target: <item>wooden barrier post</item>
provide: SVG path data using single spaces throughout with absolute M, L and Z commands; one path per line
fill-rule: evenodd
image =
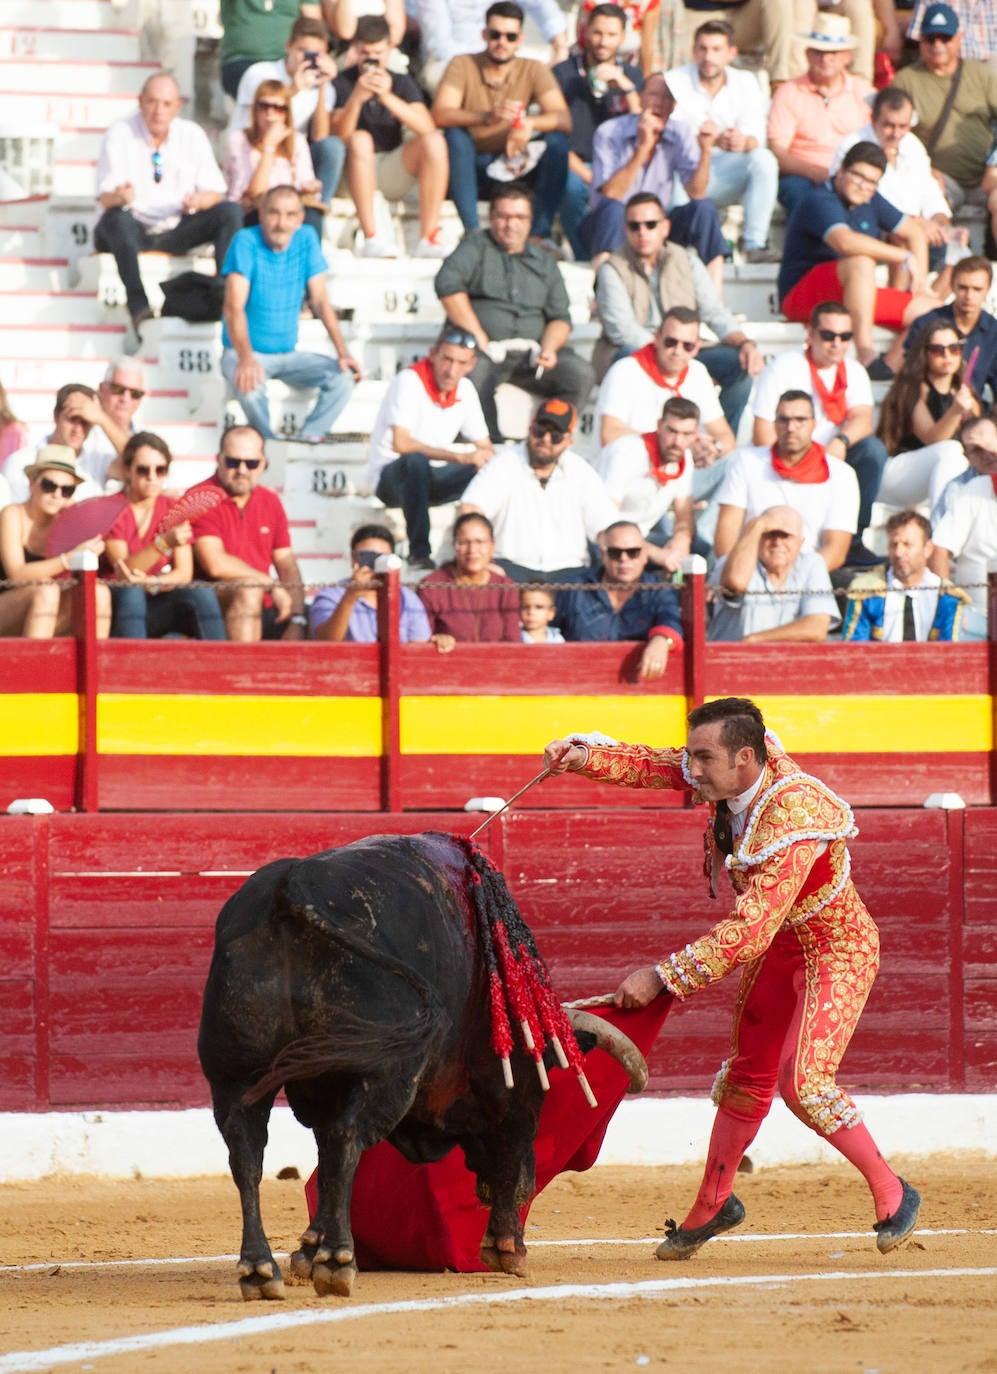
M 99 758 L 97 744 L 98 655 L 96 594 L 98 559 L 91 551 L 71 554 L 69 564 L 77 579 L 73 592 L 73 629 L 77 646 L 78 741 L 75 792 L 75 808 L 83 812 L 99 811 Z
M 989 802 L 992 806 L 997 800 L 997 572 L 989 572 L 987 576 L 987 607 L 988 669 L 987 674 L 988 690 L 991 700 L 991 709 L 993 738 L 991 745 L 989 775 L 990 790 Z
M 378 595 L 378 636 L 380 648 L 380 685 L 382 732 L 381 747 L 381 810 L 396 813 L 402 809 L 400 785 L 400 630 L 401 598 L 400 573 L 401 561 L 396 555 L 379 555 L 375 568 L 381 579 Z
M 689 711 L 703 704 L 705 673 L 706 615 L 705 584 L 707 569 L 706 560 L 698 555 L 689 555 L 683 562 L 682 569 L 681 612 L 684 647 L 684 689 Z

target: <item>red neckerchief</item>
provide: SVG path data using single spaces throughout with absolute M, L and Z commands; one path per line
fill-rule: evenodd
M 430 359 L 425 357 L 411 364 L 411 368 L 421 380 L 426 391 L 431 400 L 436 406 L 445 409 L 458 403 L 457 386 L 448 394 L 442 393 L 438 387 L 435 380 Z
M 664 464 L 659 450 L 656 431 L 641 435 L 647 450 L 652 475 L 662 486 L 681 477 L 685 469 L 686 463 L 685 455 L 680 459 L 676 467 L 672 463 Z
M 997 498 L 997 473 L 990 474 L 995 496 Z
M 829 390 L 824 382 L 808 348 L 805 355 L 809 367 L 813 389 L 819 400 L 828 419 L 835 425 L 840 425 L 844 422 L 847 412 L 846 398 L 847 382 L 845 361 L 843 359 L 837 364 L 833 386 L 833 390 Z
M 780 477 L 800 484 L 818 484 L 829 480 L 830 471 L 825 449 L 819 443 L 812 443 L 806 454 L 793 466 L 786 465 L 778 454 L 774 444 L 771 450 L 771 458 L 773 470 Z
M 687 377 L 688 369 L 688 363 L 675 380 L 665 378 L 658 365 L 653 341 L 633 353 L 632 357 L 654 382 L 658 386 L 678 394 Z

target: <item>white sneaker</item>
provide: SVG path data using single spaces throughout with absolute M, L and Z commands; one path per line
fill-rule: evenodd
M 415 256 L 419 258 L 433 258 L 440 259 L 448 257 L 451 251 L 443 240 L 442 230 L 438 226 L 431 235 L 421 237 L 415 251 Z
M 365 237 L 361 250 L 363 256 L 369 258 L 397 258 L 398 254 L 395 242 L 379 234 L 369 238 Z

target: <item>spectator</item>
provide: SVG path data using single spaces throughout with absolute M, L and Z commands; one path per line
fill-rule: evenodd
M 849 356 L 853 335 L 852 320 L 846 308 L 834 301 L 826 301 L 815 306 L 808 321 L 805 350 L 788 350 L 776 356 L 761 373 L 755 392 L 753 443 L 764 447 L 772 444 L 776 437 L 774 420 L 778 398 L 790 389 L 808 391 L 814 403 L 816 425 L 814 436 L 830 456 L 844 460 L 855 471 L 861 493 L 857 535 L 849 556 L 853 562 L 869 556 L 862 543 L 862 534 L 869 524 L 887 460 L 887 449 L 881 438 L 873 435 L 873 395 L 867 371 Z
M 344 44 L 352 44 L 356 34 L 358 18 L 364 14 L 381 13 L 389 25 L 389 41 L 393 48 L 397 48 L 405 37 L 408 24 L 404 0 L 368 0 L 357 3 L 353 0 L 323 0 L 323 13 L 333 38 Z
M 394 538 L 387 526 L 368 524 L 357 529 L 351 539 L 352 576 L 347 580 L 319 591 L 313 602 L 310 613 L 310 632 L 313 639 L 329 642 L 377 643 L 378 637 L 378 583 L 375 568 L 377 557 L 394 553 Z M 424 606 L 412 588 L 402 586 L 400 636 L 402 642 L 425 642 L 431 638 L 430 624 Z
M 453 530 L 454 559 L 428 575 L 418 586 L 418 594 L 429 616 L 433 641 L 440 652 L 450 652 L 457 642 L 520 642 L 519 609 L 519 589 L 513 581 L 491 564 L 496 550 L 491 523 L 481 514 L 468 513 L 458 517 Z
M 84 552 L 103 553 L 103 538 L 87 539 L 68 552 L 49 558 L 45 552 L 48 530 L 57 516 L 68 507 L 84 480 L 78 469 L 76 452 L 63 444 L 45 444 L 25 472 L 29 485 L 28 499 L 7 504 L 0 512 L 0 582 L 13 583 L 0 593 L 0 636 L 45 639 L 70 633 L 72 616 L 71 583 L 63 580 L 70 567 L 70 555 Z M 111 605 L 107 585 L 97 582 L 97 638 L 107 638 L 110 625 Z
M 262 435 L 249 425 L 237 425 L 222 433 L 215 474 L 192 490 L 220 487 L 226 497 L 192 523 L 196 564 L 206 578 L 215 582 L 229 640 L 241 642 L 282 639 L 287 641 L 305 639 L 304 589 L 298 565 L 292 551 L 287 517 L 278 495 L 261 484 L 267 466 Z
M 775 418 L 775 443 L 769 448 L 756 447 L 738 450 L 731 459 L 717 497 L 720 506 L 714 544 L 716 555 L 730 554 L 746 522 L 772 506 L 789 505 L 802 516 L 805 548 L 817 550 L 831 572 L 845 563 L 855 533 L 859 506 L 859 490 L 854 471 L 838 458 L 830 457 L 813 437 L 815 427 L 814 402 L 809 392 L 792 389 L 779 398 Z
M 929 246 L 929 264 L 932 270 L 945 272 L 934 284 L 935 293 L 943 298 L 948 295 L 952 266 L 945 267 L 951 253 L 969 256 L 967 229 L 952 230 L 952 211 L 934 174 L 924 145 L 912 131 L 915 115 L 910 97 L 896 87 L 888 87 L 876 93 L 871 120 L 839 143 L 830 170 L 831 178 L 837 172 L 845 152 L 857 142 L 872 142 L 881 147 L 886 157 L 886 168 L 878 189 L 880 195 L 907 216 L 920 222 Z M 949 242 L 954 248 L 946 252 Z
M 722 234 L 717 209 L 705 196 L 710 177 L 712 153 L 717 131 L 709 120 L 695 133 L 682 123 L 670 122 L 676 103 L 662 73 L 655 73 L 647 79 L 640 95 L 641 113 L 622 115 L 601 125 L 596 131 L 593 146 L 592 189 L 589 212 L 579 228 L 579 236 L 593 257 L 619 248 L 624 241 L 625 204 L 636 191 L 654 192 L 663 205 L 670 205 L 671 237 L 676 243 L 696 249 L 719 293 L 722 289 L 722 266 L 729 247 Z M 676 177 L 690 199 L 686 205 L 673 205 L 673 185 Z
M 627 201 L 625 209 L 625 243 L 600 266 L 596 278 L 596 300 L 603 331 L 592 356 L 599 382 L 610 364 L 651 342 L 667 308 L 681 305 L 694 309 L 722 342 L 701 350 L 697 357 L 720 387 L 720 405 L 735 435 L 751 390 L 751 377 L 762 370 L 762 355 L 720 301 L 713 283 L 697 255 L 669 241 L 670 223 L 656 194 L 639 191 Z
M 560 208 L 560 220 L 576 261 L 585 260 L 588 254 L 578 235 L 578 228 L 586 212 L 592 179 L 593 142 L 595 129 L 606 121 L 625 113 L 640 113 L 639 93 L 644 81 L 640 68 L 623 61 L 618 54 L 626 32 L 627 13 L 617 4 L 599 4 L 589 10 L 584 22 L 584 35 L 566 60 L 552 69 L 569 109 L 571 121 L 571 139 L 566 187 Z
M 226 277 L 221 369 L 251 425 L 269 440 L 276 437 L 270 425 L 266 381 L 275 377 L 296 388 L 318 387 L 318 396 L 298 435 L 299 442 L 317 444 L 326 440 L 331 427 L 347 403 L 355 382 L 362 378 L 361 368 L 345 346 L 337 316 L 327 296 L 326 275 L 328 268 L 314 230 L 303 223 L 304 211 L 300 196 L 292 187 L 280 186 L 267 192 L 262 203 L 259 224 L 237 233 L 222 269 Z M 301 302 L 306 295 L 311 312 L 324 326 L 338 358 L 296 350 Z
M 14 415 L 6 390 L 0 382 L 0 471 L 10 455 L 20 449 L 27 446 L 29 437 L 27 428 Z
M 930 311 L 914 321 L 903 340 L 898 340 L 896 350 L 902 360 L 902 347 L 911 348 L 921 330 L 942 322 L 954 325 L 962 342 L 963 357 L 967 361 L 976 352 L 973 377 L 976 390 L 982 395 L 985 387 L 989 387 L 991 398 L 997 397 L 997 318 L 982 308 L 991 287 L 993 270 L 989 261 L 983 256 L 972 256 L 961 261 L 954 267 L 952 279 L 953 300 Z
M 696 28 L 692 62 L 667 72 L 667 84 L 680 108 L 682 121 L 698 132 L 705 123 L 719 131 L 712 151 L 706 197 L 719 207 L 744 204 L 743 251 L 747 263 L 779 262 L 781 255 L 768 247 L 768 235 L 776 198 L 778 168 L 774 155 L 766 146 L 766 103 L 755 74 L 731 66 L 739 52 L 733 41 L 733 27 L 727 20 L 711 19 Z
M 945 580 L 950 577 L 967 591 L 976 615 L 967 617 L 968 638 L 986 638 L 987 594 L 987 573 L 997 562 L 997 423 L 991 417 L 975 417 L 964 424 L 960 436 L 970 468 L 946 487 L 940 500 L 933 533 L 934 549 L 928 560 L 930 568 Z
M 566 345 L 571 331 L 570 305 L 562 277 L 554 258 L 529 241 L 530 203 L 528 190 L 515 183 L 493 190 L 488 229 L 468 234 L 445 261 L 435 279 L 435 288 L 450 322 L 475 336 L 480 352 L 469 378 L 477 390 L 492 441 L 502 443 L 495 400 L 495 390 L 503 381 L 547 397 L 559 396 L 580 410 L 592 389 L 592 366 Z
M 556 0 L 524 0 L 517 15 L 501 10 L 484 9 L 483 0 L 415 0 L 415 11 L 421 35 L 422 79 L 428 90 L 436 91 L 449 64 L 460 55 L 475 54 L 482 37 L 482 27 L 495 17 L 502 19 L 517 18 L 521 28 L 526 13 L 535 22 L 543 39 L 551 45 L 551 64 L 558 63 L 567 57 L 569 43 L 564 12 Z M 508 58 L 493 58 L 496 63 Z
M 782 0 L 734 0 L 725 7 L 712 0 L 685 0 L 685 10 L 701 16 L 706 12 L 711 19 L 729 22 L 734 30 L 733 40 L 744 54 L 762 46 L 764 54 L 763 61 L 772 89 L 797 77 L 800 73 L 799 44 L 807 40 L 794 31 L 799 27 L 812 22 L 816 7 Z M 853 45 L 855 67 L 866 79 L 871 79 L 874 41 L 873 8 L 877 19 L 885 19 L 885 0 L 844 0 L 839 8 L 849 18 L 855 37 Z M 892 28 L 898 51 L 902 42 L 893 17 Z
M 879 324 L 899 331 L 941 302 L 926 285 L 927 247 L 923 229 L 880 196 L 876 189 L 886 167 L 885 153 L 874 143 L 857 143 L 845 154 L 840 169 L 831 180 L 810 190 L 799 203 L 787 225 L 783 261 L 777 281 L 782 312 L 791 320 L 804 322 L 817 302 L 835 300 L 843 302 L 852 318 L 857 357 L 876 380 L 893 375 L 873 347 L 873 325 Z M 890 287 L 878 288 L 875 277 L 876 263 L 892 264 L 895 269 Z M 885 241 L 886 234 L 900 240 L 900 244 Z
M 473 479 L 465 491 L 459 513 L 480 512 L 490 519 L 496 536 L 497 562 L 515 581 L 552 583 L 576 580 L 588 566 L 588 544 L 617 519 L 617 511 L 605 487 L 588 463 L 569 448 L 578 416 L 574 406 L 561 398 L 553 398 L 541 405 L 534 416 L 526 440 L 497 454 Z
M 244 211 L 244 228 L 259 224 L 259 208 L 266 192 L 277 186 L 291 185 L 304 199 L 321 191 L 321 184 L 315 177 L 307 141 L 290 123 L 290 89 L 274 79 L 261 81 L 253 98 L 251 122 L 245 129 L 233 130 L 228 135 L 223 167 L 229 199 L 241 205 Z M 305 206 L 304 219 L 321 238 L 323 213 L 315 204 Z
M 773 506 L 746 522 L 730 553 L 719 559 L 709 578 L 716 591 L 713 614 L 706 637 L 712 642 L 771 643 L 800 643 L 823 642 L 840 620 L 826 564 L 818 553 L 803 548 L 803 521 L 792 506 Z
M 258 89 L 264 81 L 276 81 L 291 91 L 290 121 L 295 131 L 307 140 L 314 173 L 320 183 L 322 201 L 328 204 L 336 194 L 340 182 L 346 154 L 344 143 L 332 133 L 332 115 L 336 101 L 334 86 L 338 68 L 328 52 L 329 33 L 322 21 L 310 18 L 298 18 L 291 29 L 283 58 L 273 61 L 258 62 L 247 70 L 239 84 L 236 109 L 230 126 L 232 130 L 248 128 L 252 121 L 252 111 Z
M 714 384 L 705 367 L 698 361 L 700 322 L 698 314 L 688 307 L 676 306 L 669 308 L 652 342 L 610 367 L 600 387 L 596 408 L 596 422 L 600 445 L 605 446 L 624 434 L 647 434 L 657 425 L 665 400 L 678 395 L 698 405 L 701 429 L 692 446 L 695 460 L 705 467 L 735 447 L 734 435 L 724 417 Z
M 601 570 L 587 570 L 578 580 L 592 585 L 558 592 L 558 617 L 567 642 L 646 640 L 637 671 L 638 680 L 657 680 L 664 676 L 671 647 L 682 643 L 680 607 L 677 591 L 663 584 L 647 570 L 647 554 L 639 527 L 627 521 L 617 521 L 604 531 Z
M 547 586 L 523 586 L 519 593 L 519 612 L 522 642 L 526 644 L 541 643 L 565 643 L 564 638 L 559 628 L 551 624 L 556 614 L 556 605 L 553 592 Z
M 172 458 L 169 448 L 159 436 L 143 431 L 131 436 L 122 453 L 127 504 L 105 535 L 105 557 L 119 583 L 111 586 L 113 613 L 111 636 L 132 639 L 161 638 L 175 633 L 202 640 L 224 640 L 227 635 L 214 588 L 193 584 L 192 527 L 186 521 L 160 534 L 158 527 L 174 502 L 164 492 Z
M 296 0 L 219 0 L 221 23 L 224 29 L 221 47 L 221 82 L 224 92 L 233 99 L 237 98 L 242 77 L 253 64 L 278 59 L 287 36 L 298 17 L 318 18 L 321 14 L 320 4 L 303 4 Z M 322 5 L 328 4 L 330 0 L 322 0 Z
M 997 56 L 997 13 L 987 0 L 954 0 L 952 8 L 957 15 L 964 59 L 987 63 Z M 934 0 L 917 0 L 911 7 L 913 11 L 907 32 L 910 39 L 917 42 L 921 39 L 927 9 L 934 4 Z
M 445 137 L 435 126 L 418 85 L 409 75 L 388 72 L 386 64 L 390 51 L 388 22 L 380 15 L 364 15 L 358 22 L 356 44 L 359 61 L 343 70 L 334 82 L 338 107 L 333 117 L 333 131 L 347 146 L 346 177 L 364 237 L 363 256 L 384 258 L 398 256 L 395 239 L 377 231 L 373 198 L 377 189 L 390 200 L 402 200 L 413 187 L 418 187 L 421 236 L 415 252 L 418 257 L 445 257 L 447 252 L 441 237 L 440 214 L 447 189 L 449 170 Z
M 408 566 L 432 569 L 429 508 L 455 501 L 494 452 L 477 393 L 467 377 L 475 362 L 477 340 L 472 333 L 446 324 L 426 357 L 397 373 L 389 385 L 371 433 L 368 472 L 369 487 L 386 506 L 403 508 L 409 547 Z
M 967 462 L 957 435 L 966 420 L 982 412 L 976 393 L 965 382 L 965 367 L 960 336 L 953 325 L 940 322 L 920 330 L 899 374 L 881 405 L 878 433 L 891 456 L 886 465 L 877 500 L 897 510 L 927 504 L 932 511 L 947 483 L 966 469 Z
M 642 72 L 650 72 L 660 65 L 656 60 L 655 26 L 660 8 L 660 0 L 622 0 L 616 7 L 623 13 L 625 30 L 619 51 L 621 58 L 638 65 Z M 583 0 L 577 11 L 576 41 L 579 48 L 584 48 L 587 44 L 590 27 L 602 7 L 596 0 Z
M 223 262 L 230 242 L 242 222 L 242 210 L 225 199 L 225 182 L 203 129 L 191 121 L 178 118 L 182 100 L 174 78 L 161 74 L 149 77 L 141 89 L 136 113 L 111 125 L 102 141 L 97 166 L 97 198 L 102 211 L 95 227 L 94 244 L 97 251 L 113 253 L 126 293 L 126 302 L 137 341 L 144 323 L 153 317 L 139 269 L 138 253 L 147 250 L 183 255 L 199 244 L 213 242 L 216 268 Z
M 118 456 L 127 441 L 128 431 L 121 422 L 126 419 L 129 408 L 133 415 L 138 403 L 129 407 L 130 396 L 135 391 L 113 381 L 105 386 L 106 408 L 97 392 L 84 384 L 70 383 L 60 388 L 56 396 L 52 430 L 42 442 L 70 447 L 78 459 L 78 474 L 86 487 L 76 495 L 82 500 L 104 493 L 107 482 L 124 476 Z M 28 467 L 36 463 L 39 446 L 29 445 L 10 455 L 4 467 L 4 475 L 10 485 L 12 501 L 22 502 L 28 499 Z M 90 438 L 99 427 L 102 442 Z M 116 395 L 111 388 L 122 386 L 122 396 Z M 115 371 L 114 376 L 129 374 Z
M 927 148 L 933 166 L 943 177 L 947 200 L 956 212 L 965 204 L 983 206 L 988 214 L 991 245 L 997 232 L 997 166 L 989 162 L 994 146 L 994 122 L 997 118 L 997 70 L 989 63 L 962 59 L 962 37 L 956 12 L 947 4 L 933 3 L 924 11 L 920 35 L 918 60 L 898 73 L 894 84 L 909 95 L 918 114 L 917 134 Z
M 768 144 L 779 165 L 778 199 L 785 207 L 788 218 L 814 185 L 819 186 L 827 179 L 834 154 L 841 139 L 867 123 L 869 112 L 867 97 L 873 93 L 868 81 L 849 74 L 847 70 L 856 43 L 847 17 L 818 11 L 811 31 L 803 40 L 806 45 L 807 73 L 782 83 L 774 93 L 768 119 Z
M 884 579 L 882 572 L 860 574 L 850 584 L 843 637 L 847 642 L 874 641 L 888 643 L 938 641 L 955 641 L 962 638 L 963 619 L 969 599 L 965 592 L 930 571 L 928 563 L 934 552 L 929 521 L 916 510 L 908 508 L 895 513 L 887 522 L 888 568 Z
M 522 38 L 523 10 L 511 0 L 498 0 L 486 10 L 485 52 L 454 56 L 443 75 L 431 110 L 436 124 L 444 130 L 450 161 L 449 193 L 466 231 L 478 228 L 477 198 L 494 192 L 497 183 L 529 182 L 535 193 L 532 235 L 549 248 L 552 223 L 564 195 L 569 149 L 570 115 L 556 80 L 548 69 L 537 61 L 515 56 Z M 527 114 L 532 105 L 539 106 L 539 114 Z
M 680 569 L 684 558 L 691 552 L 695 533 L 693 506 L 694 453 L 701 436 L 699 407 L 692 401 L 678 396 L 667 399 L 654 430 L 643 434 L 624 433 L 601 450 L 594 465 L 624 518 L 638 526 L 649 545 L 646 551 L 649 562 L 672 573 Z

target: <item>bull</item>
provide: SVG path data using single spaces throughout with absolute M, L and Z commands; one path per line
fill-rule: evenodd
M 386 1138 L 412 1163 L 434 1162 L 459 1144 L 477 1181 L 477 1194 L 490 1211 L 479 1254 L 488 1269 L 524 1277 L 528 1270 L 520 1208 L 531 1198 L 534 1180 L 534 1143 L 543 1095 L 541 1072 L 522 1048 L 511 1049 L 512 1087 L 493 1047 L 494 978 L 490 979 L 480 910 L 482 866 L 488 870 L 490 898 L 522 920 L 501 877 L 465 840 L 439 833 L 375 836 L 303 859 L 283 858 L 260 869 L 227 901 L 218 918 L 197 1047 L 241 1203 L 244 1225 L 237 1273 L 244 1298 L 283 1298 L 284 1281 L 263 1230 L 259 1193 L 269 1114 L 281 1086 L 297 1119 L 314 1132 L 317 1148 L 317 1205 L 289 1265 L 294 1279 L 311 1282 L 319 1295 L 350 1295 L 357 1271 L 349 1214 L 354 1177 L 362 1152 Z M 620 1034 L 595 1017 L 574 1036 L 584 1050 L 597 1042 L 620 1056 Z M 623 1038 L 622 1059 L 633 1081 L 647 1075 L 638 1051 Z

